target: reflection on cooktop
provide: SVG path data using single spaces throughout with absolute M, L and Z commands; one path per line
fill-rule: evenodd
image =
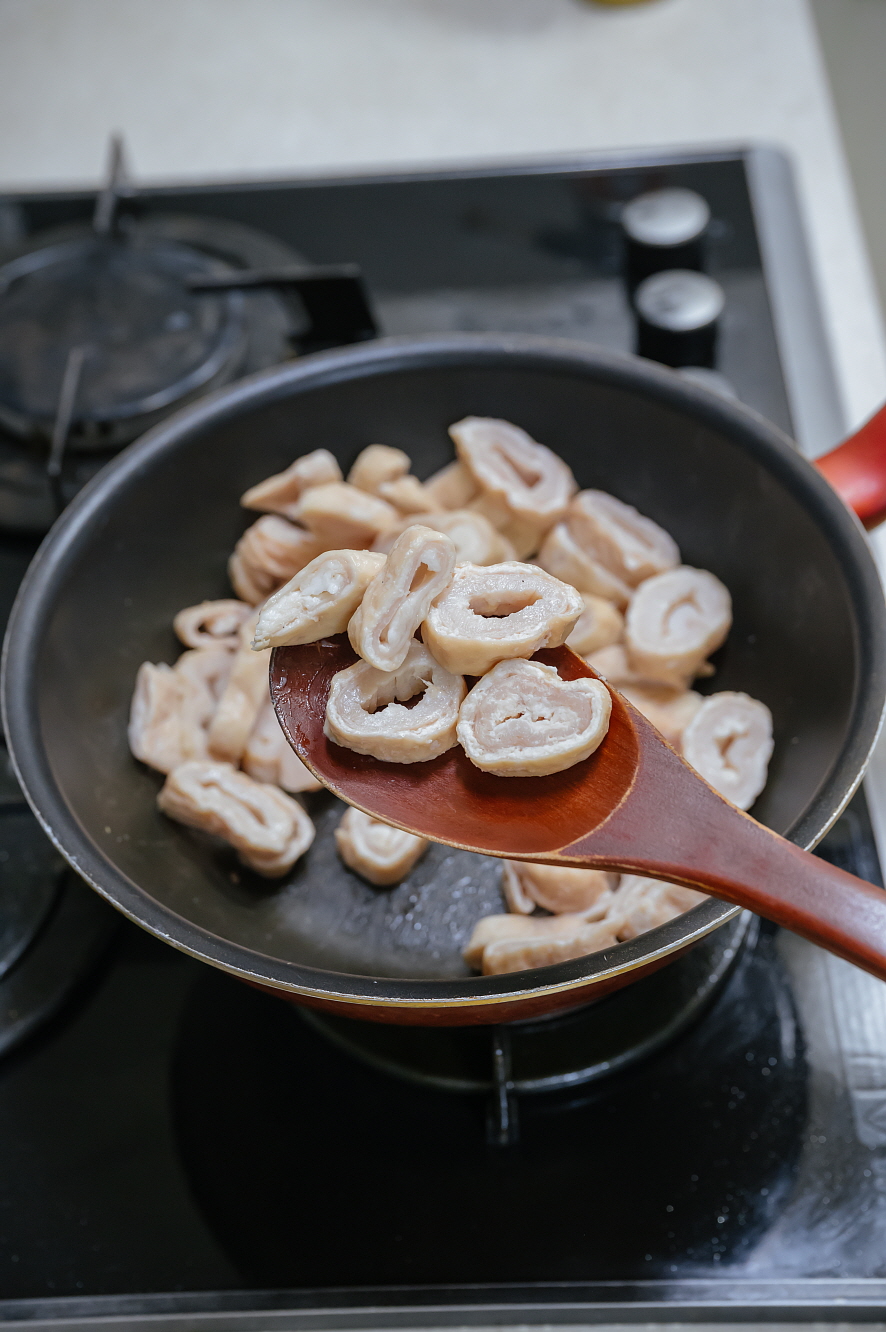
M 486 1146 L 483 1098 L 430 1090 L 370 1069 L 327 1043 L 290 1007 L 214 972 L 201 976 L 183 1016 L 175 1062 L 174 1111 L 182 1159 L 203 1216 L 222 1248 L 250 1285 L 281 1287 L 639 1278 L 712 1271 L 712 1264 L 741 1261 L 777 1215 L 791 1186 L 806 1109 L 805 1064 L 787 982 L 766 929 L 757 947 L 745 953 L 708 1016 L 668 1050 L 632 1071 L 575 1092 L 522 1097 L 520 1143 L 507 1149 Z

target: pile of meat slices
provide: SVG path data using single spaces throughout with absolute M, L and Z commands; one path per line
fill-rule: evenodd
M 460 743 L 476 766 L 505 777 L 558 772 L 596 749 L 608 730 L 610 694 L 597 680 L 563 682 L 553 669 L 528 659 L 540 648 L 566 642 L 636 706 L 716 789 L 746 810 L 763 788 L 772 747 L 771 715 L 765 705 L 739 692 L 702 696 L 691 688 L 732 626 L 730 594 L 712 573 L 682 565 L 676 543 L 660 526 L 604 491 L 581 491 L 560 457 L 507 421 L 468 417 L 451 428 L 457 459 L 424 483 L 413 477 L 408 454 L 377 444 L 363 449 L 345 480 L 333 455 L 318 449 L 247 491 L 240 502 L 263 515 L 244 533 L 228 562 L 236 599 L 210 602 L 179 612 L 173 627 L 187 649 L 173 666 L 144 663 L 138 674 L 128 735 L 134 756 L 167 775 L 157 803 L 168 816 L 226 839 L 247 866 L 270 878 L 284 875 L 313 841 L 314 827 L 299 798 L 319 785 L 291 751 L 279 727 L 268 696 L 268 657 L 272 646 L 310 642 L 346 629 L 360 660 L 333 680 L 325 726 L 331 740 L 387 761 L 421 763 Z M 470 964 L 489 975 L 586 955 L 661 924 L 703 899 L 701 893 L 656 881 L 586 870 L 502 862 L 508 914 L 481 919 L 464 953 Z M 428 844 L 350 808 L 335 833 L 339 855 L 349 867 L 380 887 L 401 881 Z

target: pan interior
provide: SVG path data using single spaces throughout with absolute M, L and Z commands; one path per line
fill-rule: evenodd
M 741 440 L 742 428 L 715 425 L 662 394 L 629 388 L 619 377 L 556 365 L 509 365 L 489 358 L 488 363 L 399 366 L 377 374 L 259 394 L 214 424 L 171 430 L 165 448 L 144 451 L 141 468 L 108 473 L 100 519 L 78 529 L 47 597 L 35 657 L 34 708 L 53 779 L 72 816 L 109 866 L 109 892 L 121 874 L 169 914 L 165 929 L 174 936 L 176 915 L 234 945 L 277 960 L 351 974 L 428 978 L 465 976 L 460 951 L 477 917 L 503 909 L 495 861 L 435 846 L 397 889 L 374 890 L 341 866 L 328 835 L 341 811 L 325 793 L 308 799 L 320 833 L 312 850 L 281 885 L 257 878 L 226 851 L 165 819 L 154 809 L 161 778 L 130 758 L 125 728 L 134 678 L 141 661 L 173 661 L 180 650 L 170 628 L 174 612 L 201 599 L 230 595 L 224 567 L 238 536 L 254 518 L 237 506 L 242 491 L 314 447 L 330 448 L 346 470 L 362 447 L 377 441 L 407 450 L 419 478 L 428 476 L 453 457 L 446 426 L 470 413 L 511 419 L 566 458 L 581 487 L 604 488 L 651 517 L 677 538 L 685 563 L 714 571 L 734 598 L 734 627 L 702 692 L 737 688 L 765 701 L 775 718 L 775 748 L 768 785 L 752 813 L 775 830 L 786 834 L 800 819 L 849 744 L 859 683 L 860 648 L 851 592 L 832 543 L 789 477 L 766 465 Z

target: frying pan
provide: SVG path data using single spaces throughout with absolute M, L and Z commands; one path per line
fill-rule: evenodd
M 502 909 L 496 862 L 435 845 L 399 888 L 373 890 L 340 865 L 328 835 L 341 811 L 325 792 L 310 799 L 320 836 L 281 886 L 250 875 L 226 849 L 166 820 L 154 808 L 159 776 L 136 763 L 127 751 L 126 722 L 136 669 L 143 660 L 173 660 L 178 650 L 169 625 L 177 609 L 228 592 L 224 564 L 238 537 L 253 518 L 237 506 L 242 491 L 312 448 L 328 447 L 346 468 L 364 445 L 378 441 L 405 449 L 424 478 L 451 458 L 446 426 L 467 414 L 511 418 L 566 459 L 581 486 L 609 490 L 658 522 L 678 540 L 685 563 L 712 570 L 733 593 L 734 625 L 707 689 L 742 689 L 770 705 L 776 726 L 768 785 L 752 811 L 757 819 L 806 848 L 818 842 L 857 787 L 878 732 L 886 687 L 886 616 L 880 582 L 860 525 L 831 487 L 779 431 L 747 408 L 724 401 L 651 363 L 575 344 L 529 336 L 460 335 L 441 338 L 393 339 L 315 355 L 241 381 L 176 414 L 120 455 L 76 499 L 49 535 L 26 576 L 11 618 L 5 650 L 3 701 L 8 742 L 24 791 L 48 834 L 78 872 L 126 915 L 185 952 L 301 1002 L 370 1020 L 453 1025 L 513 1020 L 576 1005 L 644 976 L 734 916 L 738 909 L 713 899 L 648 934 L 585 958 L 508 976 L 471 977 L 459 954 L 476 918 Z

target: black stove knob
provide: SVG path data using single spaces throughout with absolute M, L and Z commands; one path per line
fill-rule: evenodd
M 717 323 L 725 303 L 725 295 L 719 284 L 705 274 L 688 270 L 669 270 L 646 278 L 638 287 L 634 295 L 634 305 L 637 317 L 637 354 L 674 368 L 689 366 L 713 368 L 715 363 Z
M 704 198 L 695 192 L 684 188 L 668 188 L 640 194 L 624 207 L 621 217 L 626 246 L 625 276 L 631 294 L 639 283 L 652 274 L 665 270 L 676 269 L 701 270 L 704 266 L 705 235 L 710 219 L 710 210 Z

